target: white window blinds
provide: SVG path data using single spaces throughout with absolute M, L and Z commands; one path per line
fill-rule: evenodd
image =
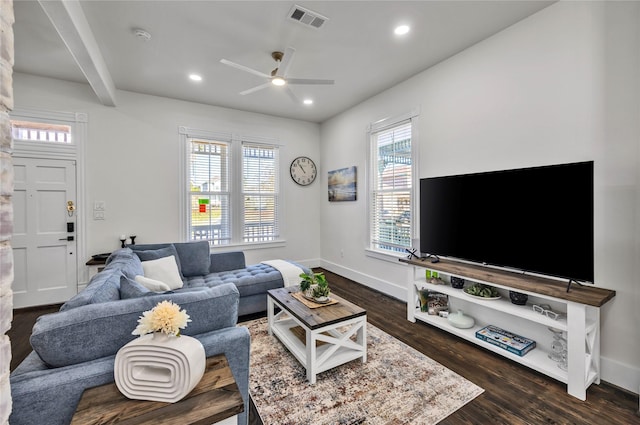
M 242 159 L 243 179 L 242 186 L 243 208 L 243 243 L 274 241 L 279 238 L 279 221 L 278 212 L 279 190 L 278 172 L 279 168 L 279 150 L 277 146 L 243 142 L 242 149 Z
M 412 244 L 412 166 L 412 122 L 408 120 L 371 133 L 370 194 L 370 240 L 372 249 L 396 253 L 404 253 L 405 248 L 410 248 Z
M 189 139 L 189 162 L 190 208 L 189 221 L 189 240 L 207 240 L 212 245 L 224 245 L 231 242 L 230 197 L 229 184 L 230 141 L 214 141 L 195 139 Z

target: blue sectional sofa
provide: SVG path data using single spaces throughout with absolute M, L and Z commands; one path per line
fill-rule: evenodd
M 238 424 L 246 425 L 248 419 L 249 399 L 248 391 L 250 339 L 247 329 L 237 325 L 238 316 L 266 310 L 266 290 L 283 286 L 283 278 L 275 268 L 262 264 L 246 266 L 243 252 L 210 254 L 207 242 L 175 244 L 139 245 L 116 250 L 108 259 L 104 270 L 93 277 L 87 287 L 63 305 L 59 312 L 41 316 L 34 326 L 30 340 L 33 350 L 10 375 L 13 410 L 9 420 L 12 425 L 31 425 L 36 424 L 61 425 L 69 423 L 84 390 L 115 381 L 113 371 L 115 355 L 120 348 L 136 337 L 131 334 L 143 312 L 151 309 L 160 301 L 168 299 L 185 309 L 192 320 L 182 333 L 200 339 L 207 357 L 222 354 L 226 356 L 245 403 L 245 411 L 239 417 Z M 183 287 L 157 293 L 152 291 L 135 281 L 136 276 L 144 275 L 144 262 L 173 255 L 178 265 Z

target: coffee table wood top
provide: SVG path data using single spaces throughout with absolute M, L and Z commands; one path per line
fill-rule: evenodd
M 312 309 L 309 308 L 292 296 L 292 293 L 299 292 L 299 287 L 287 287 L 269 290 L 267 295 L 273 299 L 286 310 L 312 330 L 344 321 L 349 319 L 366 315 L 366 310 L 332 293 L 330 297 L 339 303 Z
M 130 400 L 120 393 L 115 383 L 108 384 L 85 390 L 70 424 L 80 424 L 84 425 L 93 424 L 154 424 L 183 425 L 188 424 L 209 425 L 223 420 L 243 412 L 244 408 L 243 399 L 224 355 L 218 355 L 207 358 L 206 369 L 203 377 L 196 387 L 183 399 L 175 403 L 156 402 L 137 400 Z

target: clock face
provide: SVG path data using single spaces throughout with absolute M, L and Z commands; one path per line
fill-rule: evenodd
M 315 179 L 317 175 L 317 171 L 315 163 L 311 159 L 307 157 L 302 156 L 293 160 L 290 167 L 290 174 L 293 181 L 302 186 L 306 186 L 312 183 Z

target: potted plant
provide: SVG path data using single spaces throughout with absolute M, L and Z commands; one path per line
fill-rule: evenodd
M 327 301 L 330 293 L 330 289 L 327 280 L 323 273 L 303 273 L 299 275 L 302 279 L 300 285 L 300 289 L 306 297 L 311 298 L 319 302 L 323 302 Z

